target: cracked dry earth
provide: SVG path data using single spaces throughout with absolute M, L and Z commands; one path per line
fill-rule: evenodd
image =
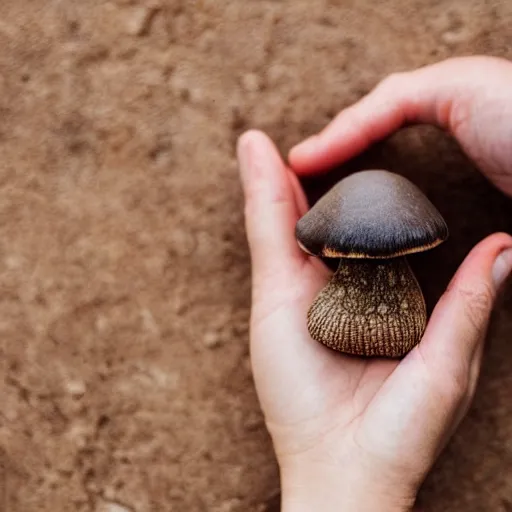
M 252 383 L 247 343 L 250 290 L 249 261 L 243 228 L 243 208 L 234 152 L 235 138 L 247 127 L 263 128 L 276 140 L 283 154 L 293 144 L 323 126 L 341 108 L 353 102 L 390 72 L 407 69 L 455 55 L 486 53 L 512 58 L 512 2 L 475 0 L 217 0 L 83 1 L 2 0 L 0 7 L 0 367 L 1 383 L 0 434 L 0 509 L 4 512 L 151 512 L 155 511 L 270 512 L 279 510 L 278 473 Z M 481 382 L 473 408 L 422 489 L 419 502 L 424 511 L 512 511 L 512 372 L 512 294 L 509 287 L 494 315 Z M 471 245 L 496 230 L 512 231 L 512 203 L 489 186 L 449 140 L 431 129 L 413 128 L 401 133 L 345 166 L 340 172 L 376 165 L 398 170 L 419 185 L 439 208 L 451 227 L 451 239 L 438 250 L 410 259 L 431 307 Z M 330 178 L 305 183 L 312 200 L 327 188 Z

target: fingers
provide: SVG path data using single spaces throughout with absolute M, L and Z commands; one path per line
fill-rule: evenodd
M 291 149 L 288 157 L 292 167 L 298 174 L 308 174 L 326 170 L 357 155 L 376 142 L 388 136 L 407 123 L 418 122 L 436 122 L 435 102 L 436 96 L 431 84 L 421 78 L 428 74 L 423 69 L 407 73 L 392 75 L 379 84 L 371 93 L 352 106 L 342 111 L 323 131 Z
M 295 225 L 304 208 L 305 200 L 298 181 L 294 184 L 290 179 L 291 172 L 285 166 L 277 150 L 268 137 L 260 131 L 248 131 L 239 140 L 237 150 L 241 177 L 245 198 L 245 214 L 247 235 L 251 253 L 254 277 L 258 280 L 268 278 L 277 280 L 286 276 L 294 265 L 304 260 L 305 256 L 298 246 L 295 239 Z
M 506 234 L 500 233 L 489 237 L 475 247 L 463 263 L 436 307 L 433 313 L 423 338 L 418 348 L 422 362 L 433 375 L 441 375 L 446 389 L 454 388 L 455 392 L 464 394 L 474 389 L 478 375 L 483 350 L 482 349 L 489 320 L 497 293 L 512 269 L 512 237 Z
M 289 159 L 292 168 L 299 174 L 309 174 L 324 171 L 349 159 L 366 149 L 373 143 L 383 139 L 392 134 L 404 125 L 420 123 L 437 125 L 457 136 L 459 127 L 471 120 L 474 95 L 493 97 L 510 82 L 512 66 L 505 60 L 488 57 L 468 57 L 448 60 L 409 72 L 393 74 L 381 82 L 376 88 L 360 101 L 340 113 L 323 131 L 291 149 Z M 495 93 L 489 93 L 494 88 L 499 90 Z M 502 106 L 508 105 L 508 99 Z
M 461 266 L 448 289 L 436 307 L 423 338 L 419 345 L 403 359 L 386 381 L 368 409 L 362 427 L 361 434 L 374 453 L 391 453 L 400 454 L 403 467 L 417 468 L 419 460 L 423 462 L 423 470 L 428 470 L 458 423 L 466 412 L 475 388 L 479 372 L 485 335 L 489 319 L 497 292 L 512 268 L 512 236 L 500 233 L 489 237 L 473 249 Z M 376 434 L 373 426 L 378 423 L 383 425 Z M 418 475 L 418 479 L 424 477 L 423 473 Z

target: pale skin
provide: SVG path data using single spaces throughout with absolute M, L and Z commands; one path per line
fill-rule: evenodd
M 389 77 L 358 102 L 340 113 L 324 130 L 292 149 L 286 165 L 270 140 L 262 132 L 248 131 L 239 140 L 238 155 L 245 198 L 246 226 L 252 261 L 251 359 L 257 391 L 280 468 L 283 512 L 329 511 L 412 511 L 419 487 L 471 404 L 479 375 L 485 335 L 494 301 L 512 267 L 512 236 L 499 232 L 483 240 L 469 253 L 436 306 L 420 344 L 401 361 L 359 359 L 338 354 L 310 339 L 306 326 L 306 312 L 313 299 L 329 278 L 331 272 L 317 259 L 302 253 L 293 235 L 296 222 L 309 208 L 296 175 L 313 175 L 345 161 L 411 122 L 437 125 L 453 136 L 488 179 L 505 194 L 512 196 L 512 63 L 487 56 L 452 59 L 427 67 Z

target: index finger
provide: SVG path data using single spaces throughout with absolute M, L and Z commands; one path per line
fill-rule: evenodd
M 474 92 L 480 88 L 486 75 L 485 69 L 489 66 L 496 66 L 496 59 L 488 57 L 468 57 L 450 59 L 412 71 L 392 74 L 381 82 L 369 94 L 353 105 L 340 112 L 332 122 L 318 134 L 313 136 L 292 148 L 289 154 L 289 162 L 296 173 L 306 175 L 324 171 L 357 155 L 374 143 L 389 136 L 402 127 L 411 124 L 431 124 L 453 132 L 457 130 L 459 124 L 468 120 L 468 112 Z

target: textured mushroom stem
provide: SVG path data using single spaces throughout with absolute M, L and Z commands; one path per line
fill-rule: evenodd
M 411 350 L 420 340 L 426 325 L 426 306 L 421 289 L 405 257 L 398 257 L 384 260 L 341 259 L 338 269 L 331 280 L 315 299 L 308 312 L 308 329 L 314 339 L 338 351 L 361 356 L 401 357 Z

